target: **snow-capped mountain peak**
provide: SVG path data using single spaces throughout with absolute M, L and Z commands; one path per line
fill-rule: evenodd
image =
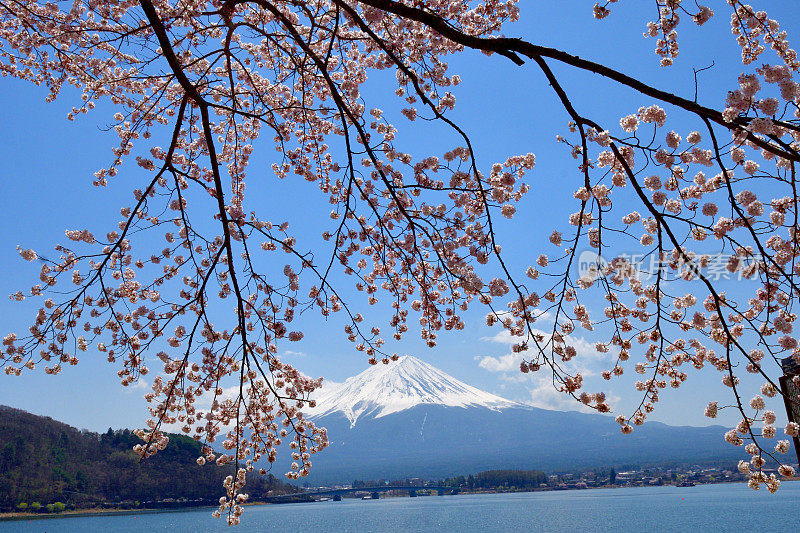
M 342 411 L 353 427 L 361 416 L 378 418 L 423 404 L 457 407 L 480 407 L 498 411 L 505 408 L 519 408 L 523 405 L 480 390 L 462 382 L 434 367 L 412 356 L 403 356 L 397 361 L 373 366 L 339 384 L 324 385 L 316 397 L 317 407 L 308 413 L 315 418 Z

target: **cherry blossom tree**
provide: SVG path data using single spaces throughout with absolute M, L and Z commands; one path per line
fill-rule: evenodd
M 633 74 L 500 32 L 520 15 L 515 0 L 80 0 L 66 1 L 0 0 L 0 68 L 3 74 L 48 87 L 50 100 L 77 90 L 81 100 L 67 117 L 73 121 L 102 102 L 116 107 L 113 128 L 120 140 L 111 163 L 94 174 L 94 186 L 105 187 L 123 164 L 137 165 L 141 181 L 115 227 L 102 236 L 85 229 L 69 230 L 55 257 L 20 248 L 23 259 L 42 262 L 38 284 L 11 297 L 43 301 L 28 334 L 5 336 L 0 364 L 10 376 L 39 367 L 54 375 L 88 349 L 104 353 L 126 387 L 153 369 L 150 416 L 136 450 L 144 459 L 166 446 L 165 426 L 176 426 L 205 444 L 199 461 L 235 466 L 216 514 L 238 523 L 246 474 L 276 460 L 284 440 L 294 461 L 287 478 L 307 476 L 313 455 L 327 446 L 327 434 L 302 414 L 319 383 L 278 358 L 279 346 L 304 337 L 291 323 L 301 312 L 343 316 L 345 337 L 373 364 L 394 360 L 383 335 L 401 341 L 416 321 L 423 340 L 433 348 L 441 330 L 462 330 L 467 309 L 485 307 L 486 321 L 513 336 L 523 372 L 549 372 L 557 389 L 601 413 L 612 409 L 603 392 L 584 390 L 580 354 L 570 342 L 575 329 L 592 331 L 599 351 L 616 355 L 603 377 L 611 381 L 628 370 L 641 374 L 639 408 L 616 417 L 623 434 L 644 423 L 666 386 L 680 388 L 691 368 L 716 368 L 731 395 L 705 408 L 709 418 L 725 407 L 738 411 L 742 421 L 724 436 L 751 456 L 739 465 L 753 488 L 777 489 L 781 481 L 762 472 L 767 460 L 776 462 L 785 477 L 795 474 L 785 458 L 790 441 L 777 439 L 776 416 L 767 404 L 781 406 L 780 359 L 800 356 L 793 327 L 800 274 L 796 169 L 800 160 L 799 61 L 779 23 L 764 12 L 737 0 L 703 6 L 679 0 L 656 0 L 653 20 L 643 24 L 661 66 L 668 69 L 678 56 L 680 23 L 702 26 L 713 16 L 730 16 L 732 36 L 741 51 L 742 68 L 726 99 L 715 109 L 645 83 Z M 531 186 L 524 179 L 536 162 L 533 154 L 512 154 L 490 166 L 480 166 L 469 134 L 451 119 L 459 76 L 450 72 L 445 58 L 469 50 L 540 70 L 571 120 L 558 139 L 567 148 L 566 165 L 573 170 L 575 210 L 554 221 L 550 250 L 536 253 L 525 273 L 508 266 L 496 228 L 498 217 L 511 219 Z M 310 251 L 292 235 L 288 222 L 269 220 L 245 193 L 250 162 L 259 137 L 276 149 L 268 174 L 282 180 L 301 179 L 314 183 L 331 205 L 328 248 Z M 653 102 L 609 125 L 575 104 L 552 65 L 596 74 Z M 461 140 L 446 153 L 411 156 L 394 140 L 397 132 L 423 119 L 444 124 Z M 369 74 L 380 69 L 396 74 L 395 105 L 402 106 L 402 123 L 393 124 L 360 90 Z M 742 279 L 735 295 L 722 290 L 707 269 L 718 254 L 727 254 L 723 270 Z M 382 299 L 392 307 L 389 324 L 370 323 L 361 312 Z M 592 7 L 599 24 L 613 24 L 615 0 Z M 657 265 L 647 272 L 627 255 L 633 246 Z M 580 250 L 596 251 L 589 268 L 575 275 Z M 694 121 L 688 130 L 668 126 L 673 111 Z M 758 376 L 761 391 L 748 391 L 742 373 Z M 546 311 L 553 325 L 542 330 L 535 318 Z M 221 300 L 232 312 L 219 315 L 211 305 Z M 236 382 L 236 394 L 223 395 L 223 383 Z M 799 427 L 791 422 L 783 432 L 796 437 Z M 356 290 L 345 291 L 340 280 L 350 278 Z

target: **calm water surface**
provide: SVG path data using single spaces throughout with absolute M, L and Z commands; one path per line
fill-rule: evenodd
M 784 482 L 777 494 L 770 495 L 763 489 L 755 494 L 743 484 L 707 485 L 687 488 L 667 487 L 608 489 L 510 494 L 439 496 L 372 500 L 351 500 L 298 504 L 254 506 L 248 507 L 238 528 L 232 529 L 210 516 L 211 510 L 116 516 L 81 517 L 12 522 L 0 522 L 0 532 L 161 532 L 225 531 L 229 533 L 318 531 L 373 532 L 574 531 L 800 531 L 800 482 Z

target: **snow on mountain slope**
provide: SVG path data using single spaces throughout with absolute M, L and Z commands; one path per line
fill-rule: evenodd
M 339 384 L 325 384 L 316 397 L 317 407 L 307 412 L 313 419 L 341 411 L 354 427 L 359 417 L 368 416 L 378 418 L 423 404 L 439 405 L 455 407 L 480 407 L 498 411 L 505 408 L 525 408 L 526 406 L 477 389 L 462 382 L 426 363 L 412 356 L 403 356 L 397 361 L 373 366 Z

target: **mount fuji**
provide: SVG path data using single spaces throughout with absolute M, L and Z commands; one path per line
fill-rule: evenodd
M 380 418 L 419 406 L 436 406 L 470 408 L 481 408 L 497 411 L 509 408 L 526 408 L 523 404 L 511 401 L 480 390 L 462 382 L 434 367 L 412 356 L 403 356 L 396 362 L 385 365 L 375 365 L 340 384 L 324 388 L 316 400 L 321 409 L 310 413 L 315 419 L 340 412 L 350 421 L 351 427 L 355 426 L 359 418 Z
M 629 435 L 622 435 L 617 424 L 608 416 L 540 409 L 493 395 L 466 384 L 414 357 L 406 356 L 387 365 L 375 365 L 342 383 L 325 385 L 316 396 L 317 407 L 305 412 L 316 424 L 327 428 L 330 443 L 328 448 L 312 457 L 312 482 L 349 482 L 355 479 L 394 479 L 408 477 L 436 478 L 496 469 L 533 469 L 551 471 L 655 463 L 731 462 L 739 459 L 738 450 L 724 443 L 722 426 L 703 427 L 671 426 L 656 422 L 648 422 Z

